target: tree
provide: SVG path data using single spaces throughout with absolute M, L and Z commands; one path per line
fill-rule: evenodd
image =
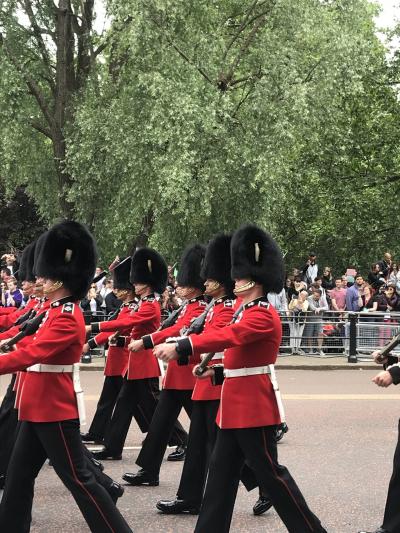
M 110 31 L 109 69 L 101 80 L 100 95 L 90 88 L 84 105 L 79 108 L 68 158 L 69 169 L 76 178 L 71 192 L 82 217 L 94 213 L 93 224 L 98 230 L 102 250 L 108 250 L 147 240 L 174 259 L 189 240 L 206 240 L 217 230 L 232 230 L 244 221 L 255 221 L 270 229 L 288 253 L 288 263 L 298 263 L 309 246 L 319 249 L 322 259 L 332 262 L 332 245 L 338 246 L 345 262 L 354 260 L 355 251 L 364 253 L 365 241 L 358 247 L 359 233 L 369 218 L 368 207 L 377 208 L 383 196 L 367 189 L 361 198 L 356 188 L 367 187 L 365 168 L 377 180 L 398 166 L 398 139 L 395 127 L 399 111 L 395 93 L 381 84 L 389 74 L 384 49 L 375 34 L 374 7 L 367 1 L 243 1 L 183 3 L 135 0 L 109 3 L 115 21 Z M 382 152 L 382 134 L 387 141 Z M 373 245 L 379 247 L 378 233 Z M 87 208 L 96 204 L 96 211 Z
M 68 198 L 68 192 L 72 184 L 71 177 L 65 165 L 68 140 L 66 131 L 73 126 L 75 106 L 81 97 L 89 75 L 95 68 L 97 58 L 103 46 L 94 49 L 95 35 L 93 31 L 94 0 L 59 0 L 57 5 L 51 0 L 3 0 L 0 5 L 1 49 L 0 63 L 2 70 L 1 111 L 6 127 L 1 137 L 0 156 L 3 163 L 3 180 L 11 187 L 16 184 L 26 183 L 34 175 L 33 183 L 29 183 L 28 190 L 36 199 L 43 214 L 50 220 L 58 215 L 69 217 L 74 216 L 74 207 Z M 12 164 L 16 158 L 22 144 L 29 161 L 21 168 Z
M 10 252 L 17 253 L 23 250 L 23 248 L 35 239 L 46 229 L 42 221 L 38 215 L 32 202 L 26 194 L 23 188 L 17 188 L 12 198 L 7 198 L 3 189 L 1 187 L 0 192 L 0 217 L 1 221 L 0 230 L 0 246 L 1 254 Z

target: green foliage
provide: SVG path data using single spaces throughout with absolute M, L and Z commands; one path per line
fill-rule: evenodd
M 230 231 L 245 221 L 255 221 L 271 231 L 287 253 L 288 267 L 300 264 L 310 248 L 318 250 L 320 263 L 330 264 L 339 270 L 354 264 L 363 269 L 387 249 L 397 252 L 400 222 L 395 200 L 399 192 L 399 106 L 393 81 L 398 69 L 396 59 L 390 63 L 375 32 L 376 5 L 366 0 L 245 0 L 178 2 L 167 0 L 109 0 L 107 7 L 113 23 L 102 40 L 92 31 L 94 44 L 104 43 L 102 58 L 73 99 L 74 114 L 64 129 L 67 144 L 66 171 L 70 177 L 67 197 L 77 217 L 94 228 L 104 260 L 130 251 L 135 244 L 149 242 L 174 262 L 187 242 L 198 240 L 205 242 L 215 231 Z M 0 132 L 0 163 L 7 163 L 7 184 L 28 183 L 28 189 L 50 221 L 55 215 L 53 198 L 60 185 L 52 167 L 52 154 L 48 139 L 28 128 L 27 113 L 40 114 L 9 64 L 6 78 L 0 82 L 0 113 L 11 125 Z M 34 64 L 35 76 L 39 79 L 40 63 Z M 25 145 L 23 156 L 17 156 L 20 145 Z M 40 187 L 40 176 L 44 176 L 45 190 Z M 10 122 L 10 101 L 15 109 Z

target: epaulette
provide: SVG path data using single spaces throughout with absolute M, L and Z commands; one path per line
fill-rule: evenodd
M 149 296 L 142 298 L 143 303 L 144 301 L 149 302 L 153 302 L 157 300 L 156 297 L 152 296 Z
M 262 307 L 269 308 L 270 304 L 269 302 L 265 301 L 259 301 L 258 304 L 259 307 Z
M 234 301 L 229 299 L 224 301 L 224 307 L 231 308 L 235 307 L 234 306 Z
M 64 304 L 62 308 L 61 313 L 68 313 L 72 314 L 74 310 L 74 304 L 70 302 L 68 302 Z
M 207 306 L 207 302 L 204 300 L 199 300 L 198 302 L 200 306 L 205 307 Z

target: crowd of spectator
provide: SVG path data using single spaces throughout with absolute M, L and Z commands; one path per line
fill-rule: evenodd
M 349 267 L 344 274 L 335 276 L 330 266 L 320 269 L 315 252 L 310 252 L 307 260 L 301 268 L 295 268 L 286 278 L 285 288 L 278 294 L 268 293 L 268 300 L 284 316 L 290 318 L 284 326 L 284 337 L 292 337 L 292 346 L 299 353 L 316 351 L 323 354 L 322 349 L 328 323 L 340 323 L 346 312 L 362 312 L 378 317 L 381 313 L 400 312 L 400 274 L 399 265 L 394 262 L 390 253 L 386 252 L 381 260 L 374 262 L 365 277 Z M 96 269 L 95 279 L 81 305 L 87 323 L 104 319 L 111 315 L 121 304 L 116 295 L 110 273 L 119 260 L 118 256 L 105 273 L 100 267 Z M 15 254 L 10 253 L 1 256 L 0 285 L 0 306 L 24 307 L 29 297 L 18 280 L 18 260 Z M 168 285 L 161 297 L 163 319 L 181 305 L 175 277 L 175 265 L 168 267 Z M 336 324 L 333 329 L 338 329 Z
M 322 348 L 325 336 L 324 325 L 329 322 L 332 326 L 330 335 L 338 329 L 338 324 L 343 318 L 345 312 L 356 312 L 367 313 L 376 320 L 391 321 L 389 313 L 400 313 L 400 272 L 397 264 L 393 261 L 390 253 L 385 253 L 383 259 L 372 264 L 366 278 L 352 269 L 347 269 L 346 274 L 334 277 L 331 267 L 327 266 L 320 271 L 315 252 L 310 252 L 307 262 L 301 269 L 294 269 L 291 275 L 287 276 L 284 290 L 278 294 L 268 294 L 269 301 L 281 313 L 291 318 L 291 329 L 290 333 L 284 329 L 284 335 L 290 335 L 302 339 L 294 343 L 297 353 L 317 353 L 324 355 Z

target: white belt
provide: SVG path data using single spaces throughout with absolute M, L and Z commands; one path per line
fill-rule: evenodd
M 74 365 L 60 365 L 40 364 L 36 364 L 27 368 L 28 373 L 29 372 L 37 372 L 42 373 L 40 372 L 61 373 L 70 373 L 74 371 Z
M 79 372 L 80 367 L 79 362 L 71 365 L 61 365 L 39 364 L 35 364 L 27 368 L 27 372 L 49 373 L 72 373 L 73 384 L 74 390 L 76 397 L 80 423 L 82 425 L 86 425 L 86 416 L 84 398 L 84 394 L 81 386 Z
M 224 369 L 224 374 L 225 378 L 241 377 L 248 376 L 264 374 L 271 374 L 271 369 L 269 364 L 265 366 L 253 367 L 249 367 L 234 369 Z

